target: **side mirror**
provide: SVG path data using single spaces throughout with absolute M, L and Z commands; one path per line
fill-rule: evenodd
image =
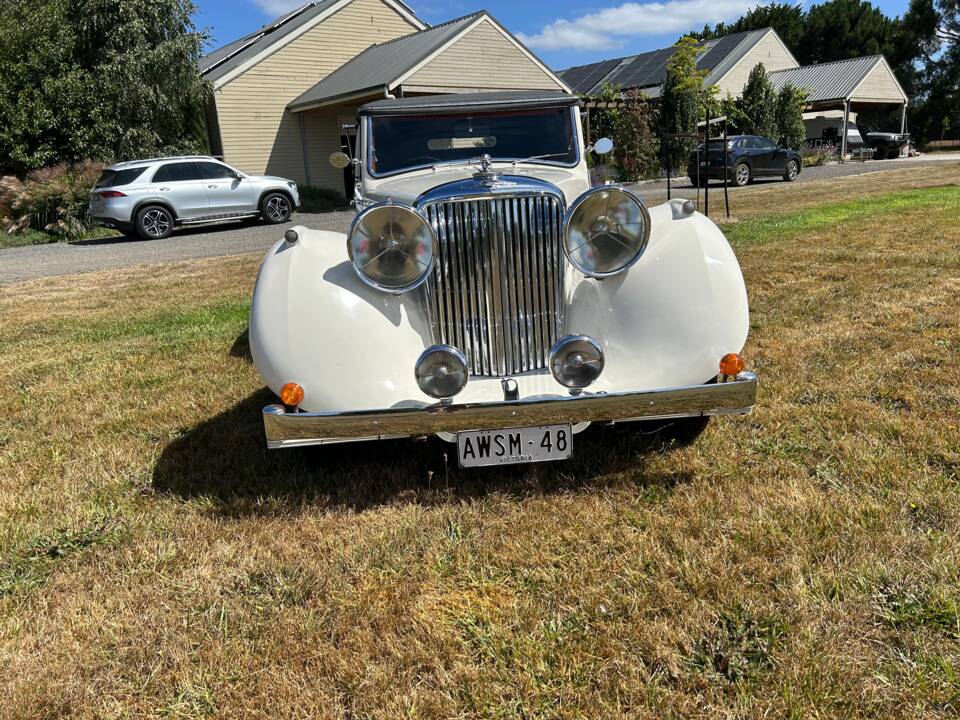
M 334 168 L 343 170 L 350 166 L 353 161 L 346 153 L 340 152 L 334 152 L 329 157 L 329 162 Z
M 611 153 L 614 149 L 614 144 L 612 140 L 608 138 L 603 138 L 596 141 L 590 149 L 595 153 L 602 156 Z
M 244 178 L 243 174 L 238 171 L 238 172 L 235 173 L 235 179 L 241 182 Z

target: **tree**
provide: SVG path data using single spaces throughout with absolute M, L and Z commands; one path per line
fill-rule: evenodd
M 775 110 L 775 120 L 779 135 L 776 139 L 781 146 L 793 149 L 800 150 L 806 140 L 806 130 L 803 118 L 803 114 L 806 104 L 807 92 L 788 83 L 777 96 Z
M 796 48 L 798 59 L 803 64 L 813 64 L 873 55 L 882 54 L 897 68 L 905 61 L 916 56 L 916 49 L 902 47 L 898 44 L 899 34 L 899 22 L 884 15 L 880 9 L 862 0 L 829 0 L 821 4 L 811 6 L 806 18 L 803 36 Z
M 738 103 L 741 119 L 740 130 L 746 134 L 760 135 L 773 139 L 778 138 L 779 134 L 777 126 L 777 94 L 762 63 L 754 67 L 750 74 L 742 95 Z
M 705 102 L 711 102 L 716 91 L 716 87 L 704 88 L 704 80 L 707 73 L 697 69 L 698 41 L 691 37 L 684 37 L 675 46 L 675 52 L 667 63 L 665 80 L 662 89 L 659 127 L 661 139 L 661 155 L 663 166 L 673 170 L 685 164 L 690 153 L 697 144 L 697 140 L 671 137 L 678 135 L 696 135 L 698 122 L 701 118 Z
M 638 90 L 632 90 L 625 93 L 626 106 L 617 113 L 613 138 L 615 142 L 614 156 L 622 181 L 632 181 L 655 177 L 659 169 L 659 160 L 660 144 L 654 132 L 655 113 L 651 105 Z
M 908 86 L 912 99 L 910 114 L 910 129 L 913 136 L 920 141 L 958 137 L 957 131 L 960 127 L 960 41 L 960 2 L 956 0 L 911 0 L 908 12 L 903 16 L 901 33 L 904 43 L 917 48 L 923 60 L 922 72 L 915 69 Z
M 689 34 L 700 40 L 711 40 L 735 33 L 755 30 L 772 27 L 784 41 L 788 47 L 795 48 L 803 36 L 805 15 L 801 4 L 773 3 L 753 8 L 731 25 L 721 22 L 712 27 L 705 25 L 702 31 Z
M 88 158 L 120 160 L 145 155 L 197 151 L 204 145 L 195 132 L 197 110 L 208 98 L 209 90 L 196 69 L 205 37 L 194 29 L 192 18 L 196 6 L 189 0 L 7 0 L 0 5 L 0 172 L 26 173 L 30 169 Z

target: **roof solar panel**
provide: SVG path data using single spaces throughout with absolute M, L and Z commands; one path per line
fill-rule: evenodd
M 736 34 L 725 36 L 721 38 L 705 53 L 698 60 L 697 65 L 699 69 L 712 70 L 740 43 L 743 38 L 744 33 L 736 33 Z
M 562 78 L 576 93 L 586 93 L 603 81 L 607 74 L 619 64 L 621 60 L 609 60 L 571 68 L 562 73 Z
M 648 53 L 639 57 L 618 75 L 617 82 L 624 88 L 645 87 L 662 83 L 665 76 L 666 64 L 674 53 L 673 47 Z
M 593 70 L 588 74 L 583 83 L 584 88 L 582 92 L 589 92 L 591 89 L 604 82 L 608 74 L 620 64 L 620 60 L 608 60 L 593 66 Z

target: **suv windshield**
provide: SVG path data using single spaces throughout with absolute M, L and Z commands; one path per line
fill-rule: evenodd
M 375 175 L 384 175 L 407 169 L 429 166 L 450 161 L 468 160 L 487 154 L 496 160 L 520 160 L 535 158 L 540 162 L 574 165 L 578 162 L 577 144 L 571 112 L 567 107 L 553 109 L 464 115 L 449 115 L 402 117 L 374 117 L 371 122 L 370 167 Z
M 144 166 L 140 168 L 121 170 L 104 170 L 98 181 L 95 183 L 95 188 L 117 187 L 131 184 L 143 174 L 146 169 Z

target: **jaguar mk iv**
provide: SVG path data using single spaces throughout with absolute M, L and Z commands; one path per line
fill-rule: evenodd
M 648 207 L 629 188 L 613 185 L 591 186 L 587 153 L 604 154 L 614 149 L 608 139 L 586 148 L 578 98 L 560 92 L 521 92 L 379 100 L 360 108 L 357 156 L 331 155 L 334 166 L 354 168 L 356 217 L 344 234 L 295 227 L 268 252 L 255 285 L 249 339 L 256 369 L 279 399 L 262 411 L 267 443 L 273 448 L 436 436 L 455 444 L 463 467 L 568 459 L 575 451 L 576 437 L 593 423 L 638 423 L 662 419 L 698 432 L 713 415 L 749 413 L 755 404 L 757 377 L 745 369 L 741 356 L 749 328 L 748 298 L 738 261 L 721 231 L 685 200 Z

